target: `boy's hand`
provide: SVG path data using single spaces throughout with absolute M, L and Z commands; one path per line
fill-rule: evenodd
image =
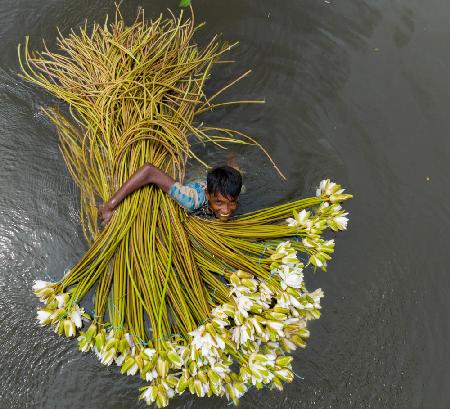
M 105 203 L 99 206 L 99 215 L 102 221 L 105 225 L 108 223 L 111 218 L 113 214 L 114 210 L 109 207 L 107 203 Z

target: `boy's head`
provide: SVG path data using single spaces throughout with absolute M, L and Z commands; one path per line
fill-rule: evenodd
M 219 220 L 224 221 L 228 220 L 237 208 L 238 204 L 238 200 L 242 186 L 242 177 L 239 171 L 229 166 L 221 166 L 215 168 L 208 172 L 207 177 L 207 182 L 206 195 L 210 209 L 211 209 Z

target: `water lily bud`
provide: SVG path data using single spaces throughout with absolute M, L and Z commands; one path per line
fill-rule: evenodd
M 157 359 L 156 350 L 152 348 L 145 348 L 144 347 L 143 352 L 151 362 L 152 358 L 156 356 Z
M 66 310 L 63 308 L 62 308 L 55 310 L 52 314 L 50 318 L 51 318 L 51 323 L 54 324 L 58 322 L 66 315 Z
M 329 199 L 331 203 L 343 202 L 344 201 L 353 198 L 353 195 L 351 194 L 339 194 L 335 193 L 337 194 L 332 194 Z
M 296 350 L 297 346 L 291 340 L 287 338 L 281 338 L 280 341 L 280 345 L 284 352 L 291 352 Z
M 121 367 L 120 372 L 123 374 L 135 366 L 136 366 L 136 370 L 137 368 L 136 362 L 133 356 L 127 356 L 124 360 Z
M 182 394 L 186 389 L 188 387 L 189 381 L 189 377 L 187 380 L 186 378 L 182 376 L 178 381 L 178 382 L 175 389 L 178 394 Z
M 74 322 L 68 319 L 64 320 L 64 332 L 66 337 L 71 337 L 75 336 L 76 332 L 76 327 Z
M 96 348 L 99 352 L 103 350 L 105 343 L 105 333 L 102 331 L 95 336 L 95 344 Z
M 274 377 L 272 380 L 272 386 L 276 388 L 277 390 L 282 391 L 283 391 L 283 385 L 281 381 L 278 377 Z
M 253 313 L 258 314 L 262 313 L 263 309 L 263 307 L 259 304 L 254 304 L 251 306 L 249 311 Z
M 292 382 L 294 377 L 292 371 L 286 368 L 278 370 L 275 370 L 275 375 L 282 380 L 288 382 Z
M 157 390 L 158 391 L 156 386 L 152 385 L 144 388 L 143 387 L 144 391 L 140 396 L 140 398 L 145 400 L 145 402 L 149 405 L 154 402 L 155 402 L 157 394 Z
M 207 323 L 205 327 L 206 331 L 214 337 L 216 334 L 217 333 L 214 327 L 211 323 Z
M 64 328 L 65 330 L 64 324 L 64 320 L 59 320 L 55 326 L 54 332 L 58 334 L 60 337 L 64 332 Z
M 230 383 L 225 384 L 225 388 L 226 394 L 229 400 L 232 400 L 235 405 L 238 405 L 239 400 L 238 399 L 236 396 L 234 389 Z
M 236 382 L 234 385 L 235 390 L 239 396 L 240 397 L 247 391 L 247 387 L 241 382 Z
M 191 394 L 195 394 L 196 393 L 195 391 L 194 384 L 195 378 L 191 377 L 190 379 L 189 377 L 188 383 L 188 387 Z
M 244 323 L 245 319 L 243 315 L 240 311 L 237 311 L 234 317 L 235 323 L 238 325 L 242 325 Z
M 148 381 L 152 381 L 154 379 L 158 378 L 158 374 L 156 370 L 157 369 L 151 369 L 153 370 L 149 370 L 145 375 L 145 380 Z
M 290 340 L 295 343 L 298 347 L 304 348 L 306 347 L 306 343 L 305 342 L 301 337 L 297 335 L 292 335 L 294 336 L 290 337 Z
M 211 396 L 213 394 L 217 396 L 221 396 L 223 394 L 223 390 L 220 382 L 218 383 L 214 383 L 211 381 L 210 380 L 209 387 L 211 392 Z M 209 394 L 208 395 L 209 397 Z
M 209 369 L 207 373 L 207 375 L 211 383 L 216 384 L 222 383 L 221 382 L 221 377 L 218 375 L 219 374 L 212 369 Z
M 93 322 L 85 333 L 86 338 L 88 341 L 89 342 L 96 336 L 97 332 L 97 325 L 94 323 Z
M 54 284 L 51 282 L 49 282 L 41 280 L 35 280 L 33 284 L 32 289 L 34 292 L 37 291 L 44 289 L 48 287 L 50 287 Z
M 179 379 L 174 375 L 168 375 L 165 380 L 168 385 L 173 388 L 175 388 L 178 383 Z
M 171 350 L 167 352 L 167 357 L 168 359 L 175 368 L 181 368 L 183 362 L 180 357 L 175 351 Z
M 82 327 L 82 323 L 81 316 L 83 310 L 75 309 L 70 313 L 70 318 L 73 322 L 74 324 L 77 328 L 81 328 Z
M 112 348 L 108 350 L 101 356 L 101 363 L 108 366 L 113 362 L 116 356 L 116 349 L 114 348 Z
M 268 319 L 271 319 L 279 321 L 284 321 L 287 317 L 285 314 L 273 311 L 269 312 L 263 315 Z
M 128 341 L 124 338 L 121 338 L 117 343 L 117 350 L 122 354 L 130 348 L 129 345 Z
M 146 356 L 141 350 L 139 353 L 134 356 L 136 363 L 137 364 L 139 369 L 142 370 L 144 366 L 147 361 L 145 358 L 146 358 Z
M 236 273 L 237 276 L 241 279 L 253 279 L 254 276 L 252 274 L 245 272 L 241 270 L 238 270 Z
M 34 291 L 35 294 L 39 297 L 41 301 L 45 303 L 54 296 L 55 293 L 53 288 L 51 287 L 46 287 L 39 290 Z
M 284 337 L 283 329 L 284 325 L 283 323 L 277 321 L 273 321 L 269 320 L 266 323 L 266 327 L 269 328 L 277 333 L 279 336 Z
M 233 273 L 230 277 L 230 282 L 236 286 L 240 286 L 241 284 L 241 282 L 239 278 L 236 274 Z
M 80 336 L 76 339 L 78 340 L 79 349 L 81 352 L 85 352 L 89 351 L 91 346 L 89 342 L 87 341 L 85 336 Z
M 229 303 L 226 303 L 222 305 L 223 309 L 223 312 L 229 317 L 233 318 L 235 314 L 235 310 L 234 306 Z
M 297 335 L 305 339 L 308 339 L 310 335 L 310 331 L 308 329 L 304 328 L 301 328 L 297 330 Z
M 197 373 L 197 377 L 202 383 L 206 383 L 205 384 L 209 382 L 208 378 L 205 372 L 204 371 L 200 371 Z
M 140 373 L 142 378 L 145 379 L 145 374 L 146 376 L 147 372 L 151 371 L 153 368 L 152 364 L 147 360 L 144 360 L 144 364 L 142 368 Z
M 55 296 L 55 298 L 58 302 L 58 307 L 60 308 L 64 307 L 68 303 L 70 299 L 70 295 L 67 293 L 63 293 Z
M 278 306 L 280 305 L 275 305 L 275 307 L 273 309 L 275 312 L 285 314 L 289 314 L 290 311 L 289 308 Z
M 257 290 L 257 281 L 253 279 L 248 279 L 244 278 L 246 279 L 242 279 L 242 284 L 249 289 L 250 289 L 251 292 L 256 292 Z
M 165 389 L 163 385 L 158 385 L 157 390 L 156 403 L 159 409 L 160 408 L 165 407 L 167 406 L 169 402 L 167 394 Z
M 50 297 L 47 302 L 46 307 L 46 309 L 51 310 L 55 310 L 59 305 L 58 300 L 56 298 Z
M 42 309 L 37 311 L 37 318 L 40 323 L 41 326 L 49 325 L 51 322 L 52 321 L 51 318 L 52 313 L 50 311 Z
M 286 367 L 292 363 L 293 357 L 291 356 L 278 356 L 275 362 L 276 364 L 277 365 L 281 367 Z
M 159 358 L 158 359 L 156 365 L 156 369 L 158 373 L 158 374 L 161 378 L 165 378 L 167 376 L 169 369 L 169 362 L 163 359 Z
M 118 344 L 118 339 L 114 337 L 111 337 L 110 339 L 106 341 L 105 345 L 105 349 L 107 350 L 113 348 L 117 348 Z
M 201 381 L 197 379 L 197 380 L 194 381 L 194 388 L 195 394 L 199 397 L 204 397 L 205 395 L 204 389 L 203 389 Z

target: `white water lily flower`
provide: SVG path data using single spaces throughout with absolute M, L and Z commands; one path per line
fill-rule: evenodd
M 58 302 L 58 308 L 63 308 L 65 306 L 66 302 L 66 298 L 64 294 L 59 294 L 55 296 L 55 297 Z
M 37 319 L 42 327 L 49 324 L 51 320 L 50 318 L 52 314 L 51 312 L 44 310 L 38 310 L 37 313 Z
M 271 381 L 274 377 L 272 370 L 275 365 L 275 359 L 276 355 L 268 354 L 264 355 L 255 353 L 252 353 L 249 358 L 248 363 L 248 367 L 252 376 L 251 377 L 251 381 L 253 385 L 260 382 L 267 383 Z
M 227 374 L 230 372 L 230 368 L 222 363 L 216 363 L 212 365 L 211 366 L 211 370 L 213 371 L 222 378 L 224 378 L 226 374 Z
M 316 191 L 316 196 L 329 196 L 339 190 L 340 186 L 333 182 L 332 182 L 328 179 L 324 180 L 322 180 L 319 187 Z
M 309 258 L 309 262 L 315 266 L 318 267 L 322 267 L 326 266 L 326 263 L 322 262 L 317 255 L 313 255 Z
M 249 318 L 248 322 L 251 324 L 258 335 L 262 335 L 263 334 L 263 330 L 261 325 L 259 321 L 255 318 L 257 317 L 251 317 L 253 318 Z
M 292 295 L 288 294 L 286 292 L 281 294 L 277 297 L 277 302 L 279 306 L 283 308 L 287 308 L 294 307 L 294 311 L 297 308 L 301 307 L 302 305 L 298 300 L 297 298 Z
M 125 356 L 121 354 L 122 355 L 117 356 L 114 360 L 117 366 L 122 366 L 123 363 L 125 359 Z
M 116 349 L 114 348 L 112 348 L 108 350 L 101 354 L 101 363 L 108 366 L 112 364 L 112 362 L 114 362 L 116 355 Z
M 293 218 L 289 218 L 287 219 L 286 220 L 287 224 L 288 222 L 288 226 L 292 227 L 296 227 L 297 225 L 297 221 Z
M 144 353 L 148 358 L 150 361 L 156 352 L 156 349 L 150 348 L 144 348 L 143 351 Z
M 154 369 L 150 371 L 150 369 L 145 375 L 146 381 L 152 381 L 152 380 L 157 378 L 158 377 L 158 373 L 157 373 L 156 369 Z
M 213 339 L 210 333 L 207 332 L 204 325 L 201 325 L 195 330 L 189 333 L 193 338 L 191 344 L 191 359 L 195 360 L 198 353 L 196 351 L 200 352 L 201 357 L 205 358 L 207 361 L 215 357 L 219 356 L 218 348 L 222 349 L 224 345 L 222 338 Z M 200 357 L 196 360 L 201 362 Z
M 134 375 L 138 372 L 139 368 L 137 364 L 138 363 L 134 363 L 131 367 L 131 368 L 128 369 L 126 373 L 128 375 Z
M 347 228 L 348 218 L 343 215 L 341 216 L 339 216 L 333 219 L 334 222 L 337 226 L 339 230 L 346 230 Z
M 312 226 L 312 222 L 309 218 L 311 213 L 310 212 L 303 209 L 303 210 L 299 212 L 296 218 L 288 218 L 287 221 L 289 226 L 293 226 L 302 227 L 308 229 Z
M 288 248 L 289 250 L 291 246 L 290 241 L 285 241 L 287 242 L 283 242 L 279 243 L 275 250 L 275 253 L 280 254 L 288 254 Z
M 128 333 L 127 334 L 126 332 L 124 336 L 130 346 L 130 347 L 134 347 L 135 345 L 135 344 L 133 340 L 132 335 Z
M 316 308 L 320 308 L 320 300 L 325 296 L 321 288 L 317 289 L 313 292 L 308 295 L 314 300 L 314 307 Z
M 221 319 L 225 319 L 228 317 L 224 310 L 222 306 L 216 306 L 212 311 L 212 316 Z
M 52 285 L 53 283 L 40 280 L 35 280 L 33 286 L 32 285 L 32 290 L 35 291 L 41 290 L 48 287 Z
M 76 335 L 76 330 L 74 322 L 69 319 L 65 319 L 64 322 L 64 330 L 66 337 L 72 337 Z
M 156 401 L 158 391 L 156 386 L 154 385 L 149 385 L 141 395 L 140 398 L 145 400 L 145 402 L 149 405 Z
M 249 340 L 254 340 L 254 336 L 253 335 L 252 330 L 249 325 L 245 324 L 243 325 L 237 326 L 233 328 L 232 335 L 232 341 L 237 345 L 238 349 L 240 345 L 242 344 L 246 345 Z
M 236 299 L 238 311 L 245 317 L 249 316 L 248 315 L 248 312 L 254 304 L 254 303 L 249 297 L 242 295 Z
M 303 277 L 302 268 L 290 268 L 284 265 L 279 268 L 276 271 L 280 277 L 282 281 L 281 282 L 281 286 L 284 291 L 287 287 L 296 288 L 300 288 L 303 281 Z
M 275 331 L 280 337 L 284 337 L 284 333 L 283 331 L 284 325 L 282 322 L 269 320 L 266 322 L 266 326 L 271 329 Z
M 273 291 L 268 287 L 266 283 L 265 284 L 264 282 L 259 284 L 259 288 L 261 296 L 264 299 L 269 298 L 273 295 Z
M 306 237 L 302 239 L 302 243 L 305 247 L 309 248 L 313 248 L 317 247 L 319 243 L 316 242 L 318 241 L 313 240 L 308 237 Z
M 229 321 L 227 320 L 220 319 L 218 318 L 214 318 L 211 322 L 218 328 L 222 330 L 223 329 L 229 325 L 230 325 Z
M 327 213 L 331 210 L 330 204 L 328 202 L 324 202 L 320 204 L 319 208 L 318 208 L 316 213 L 318 214 L 322 214 Z
M 224 350 L 225 348 L 225 342 L 223 338 L 218 334 L 216 334 L 215 337 L 214 337 L 217 348 Z
M 81 317 L 82 319 L 82 314 L 84 313 L 84 309 L 79 307 L 80 306 L 76 305 L 75 306 L 74 310 L 70 313 L 70 319 L 73 321 L 77 328 L 81 328 L 82 326 L 82 322 Z

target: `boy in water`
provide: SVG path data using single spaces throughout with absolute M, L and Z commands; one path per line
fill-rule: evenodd
M 239 171 L 230 166 L 223 166 L 217 167 L 207 173 L 207 178 L 206 185 L 202 183 L 193 182 L 183 185 L 176 181 L 168 175 L 153 165 L 146 163 L 133 174 L 109 200 L 109 201 L 99 206 L 99 214 L 105 225 L 110 219 L 114 211 L 124 198 L 136 190 L 148 184 L 152 183 L 158 186 L 184 208 L 198 215 L 213 216 L 222 221 L 228 221 L 237 208 L 238 204 L 238 200 L 242 186 L 242 177 Z

